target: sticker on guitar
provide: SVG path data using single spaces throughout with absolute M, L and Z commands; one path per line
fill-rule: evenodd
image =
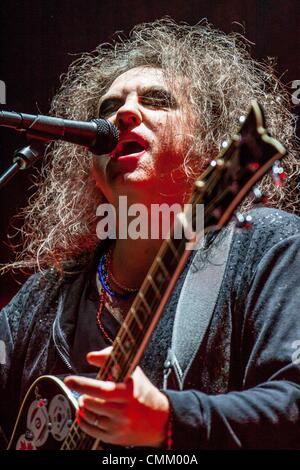
M 69 428 L 69 422 L 72 416 L 70 407 L 69 403 L 67 399 L 64 395 L 60 394 L 54 397 L 51 401 L 49 408 L 49 414 L 51 425 L 51 433 L 54 439 L 58 441 L 62 441 L 67 435 Z
M 49 410 L 47 408 L 47 399 L 37 399 L 32 402 L 28 409 L 26 422 L 27 424 L 27 431 L 19 437 L 16 446 L 16 450 L 34 450 L 44 445 L 48 438 L 50 432 L 55 441 L 62 441 L 67 435 L 69 428 L 69 423 L 72 416 L 70 406 L 68 400 L 61 393 L 53 397 L 50 403 Z

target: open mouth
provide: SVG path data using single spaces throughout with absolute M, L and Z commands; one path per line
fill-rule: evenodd
M 115 152 L 115 158 L 118 158 L 124 156 L 141 153 L 142 152 L 146 149 L 146 145 L 144 145 L 136 141 L 129 141 L 125 142 L 122 142 L 120 146 L 118 146 Z

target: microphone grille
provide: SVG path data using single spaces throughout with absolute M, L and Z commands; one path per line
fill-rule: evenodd
M 91 120 L 97 125 L 97 137 L 95 143 L 89 148 L 94 154 L 99 155 L 110 153 L 116 146 L 118 142 L 119 138 L 119 132 L 116 126 L 113 125 L 110 121 L 103 119 L 95 119 Z

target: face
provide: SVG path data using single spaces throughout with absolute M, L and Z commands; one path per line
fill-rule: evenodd
M 95 156 L 93 160 L 93 172 L 97 185 L 110 203 L 115 204 L 120 195 L 127 195 L 129 203 L 139 202 L 148 205 L 152 202 L 159 203 L 166 202 L 170 204 L 174 202 L 182 203 L 187 197 L 191 184 L 187 179 L 182 168 L 183 161 L 191 141 L 191 120 L 186 98 L 179 93 L 174 96 L 166 86 L 162 70 L 149 67 L 139 67 L 129 70 L 118 77 L 112 84 L 99 103 L 99 117 L 107 119 L 117 126 L 120 132 L 120 137 L 118 145 L 110 155 L 102 156 Z

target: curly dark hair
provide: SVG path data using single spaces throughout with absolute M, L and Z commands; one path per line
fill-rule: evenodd
M 167 17 L 153 22 L 139 25 L 134 28 L 127 39 L 118 38 L 110 44 L 102 44 L 93 53 L 85 53 L 71 65 L 51 106 L 51 113 L 70 119 L 86 120 L 96 117 L 99 100 L 115 79 L 125 71 L 138 66 L 149 66 L 161 68 L 170 87 L 174 87 L 174 77 L 186 77 L 188 81 L 188 97 L 197 123 L 192 144 L 194 151 L 187 150 L 184 162 L 184 170 L 189 178 L 195 176 L 195 167 L 198 173 L 206 166 L 208 161 L 219 153 L 221 142 L 237 130 L 238 116 L 248 112 L 250 101 L 255 98 L 263 106 L 267 119 L 267 127 L 271 134 L 285 145 L 290 154 L 283 161 L 288 178 L 284 188 L 274 186 L 269 176 L 264 177 L 261 183 L 262 190 L 269 195 L 269 204 L 296 213 L 298 204 L 297 181 L 299 166 L 297 159 L 297 140 L 295 136 L 296 117 L 291 113 L 289 95 L 275 75 L 271 64 L 258 62 L 251 57 L 247 41 L 237 33 L 225 34 L 203 21 L 196 25 L 178 24 Z M 58 142 L 48 150 L 35 193 L 22 213 L 25 220 L 22 231 L 24 246 L 11 267 L 26 267 L 42 269 L 51 265 L 61 268 L 65 263 L 80 258 L 84 252 L 93 250 L 99 241 L 96 235 L 96 208 L 102 199 L 91 174 L 91 159 L 87 150 L 74 145 Z M 245 210 L 249 208 L 249 201 L 243 204 Z

